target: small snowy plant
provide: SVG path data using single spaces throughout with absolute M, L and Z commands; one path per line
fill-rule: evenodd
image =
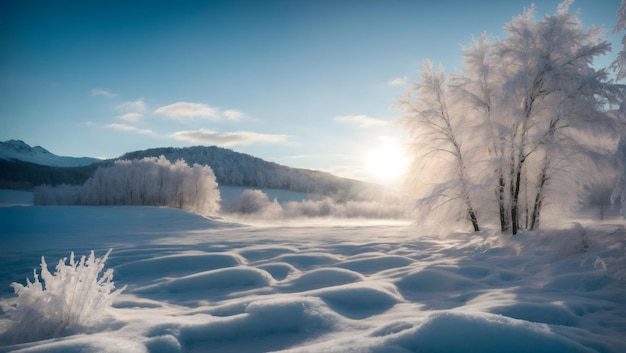
M 127 287 L 114 290 L 113 275 L 113 269 L 108 269 L 100 276 L 111 249 L 101 258 L 96 258 L 92 250 L 88 258 L 82 256 L 79 261 L 75 261 L 74 252 L 70 254 L 69 264 L 66 264 L 66 257 L 59 261 L 54 274 L 50 273 L 43 256 L 41 262 L 41 282 L 35 268 L 33 283 L 27 277 L 26 286 L 15 282 L 11 284 L 18 296 L 15 305 L 8 311 L 13 324 L 7 333 L 12 341 L 25 342 L 61 336 L 65 334 L 89 327 L 98 321 L 117 295 Z

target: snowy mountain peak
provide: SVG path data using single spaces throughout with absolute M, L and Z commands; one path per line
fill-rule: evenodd
M 11 160 L 18 160 L 43 165 L 59 167 L 75 167 L 88 165 L 99 161 L 99 159 L 87 157 L 72 157 L 58 156 L 39 146 L 32 147 L 21 140 L 10 140 L 5 142 L 0 142 L 0 159 Z
M 2 146 L 17 152 L 23 152 L 28 153 L 33 149 L 35 149 L 24 142 L 20 140 L 12 140 L 14 139 L 2 143 Z M 47 151 L 40 146 L 36 146 L 35 148 L 38 148 L 47 152 Z

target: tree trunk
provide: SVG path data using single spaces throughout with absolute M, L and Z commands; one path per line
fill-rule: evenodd
M 537 193 L 535 199 L 533 208 L 532 219 L 530 229 L 533 230 L 539 228 L 540 215 L 543 201 L 544 197 L 544 187 L 549 179 L 548 172 L 550 162 L 548 153 L 545 155 L 542 167 L 537 188 Z
M 457 140 L 454 133 L 446 104 L 441 90 L 437 91 L 440 113 L 440 115 L 445 125 L 448 139 L 454 149 L 454 154 L 457 160 L 459 170 L 458 171 L 458 175 L 462 190 L 461 189 L 462 196 L 466 205 L 468 216 L 472 224 L 474 231 L 480 231 L 480 229 L 476 213 L 471 201 L 467 186 L 467 181 L 465 173 L 465 164 L 460 144 Z
M 521 164 L 516 168 L 515 177 L 515 184 L 513 188 L 513 194 L 511 200 L 511 218 L 512 234 L 515 235 L 518 233 L 519 227 L 519 204 L 518 206 L 519 198 L 520 187 L 521 177 Z
M 537 192 L 533 208 L 532 219 L 530 229 L 533 230 L 539 227 L 540 216 L 542 205 L 544 198 L 544 188 L 546 184 L 550 178 L 548 174 L 549 169 L 551 160 L 551 149 L 549 144 L 548 146 L 543 161 L 538 181 Z M 547 135 L 548 140 L 552 140 L 556 132 L 556 127 L 559 119 L 553 117 L 550 122 L 549 129 Z
M 503 173 L 501 167 L 498 172 L 498 185 L 496 193 L 498 199 L 499 207 L 499 217 L 501 228 L 501 232 L 504 233 L 508 230 L 507 215 L 507 211 L 506 211 L 504 194 L 505 190 L 505 181 Z
M 512 151 L 513 156 L 515 151 L 517 150 L 517 160 L 513 157 L 512 160 L 514 171 L 514 176 L 515 183 L 513 187 L 512 186 L 513 193 L 511 197 L 511 211 L 512 233 L 515 236 L 519 230 L 520 215 L 519 208 L 519 201 L 520 187 L 523 167 L 526 157 L 526 142 L 528 130 L 528 126 L 532 111 L 535 97 L 531 96 L 527 97 L 524 103 L 524 117 L 520 133 L 520 142 L 516 149 L 514 145 Z M 534 86 L 538 85 L 536 82 Z
M 475 232 L 480 231 L 480 230 L 475 212 L 474 212 L 473 208 L 469 208 L 468 211 L 472 225 L 474 229 Z

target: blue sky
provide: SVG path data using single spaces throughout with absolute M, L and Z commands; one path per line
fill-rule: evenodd
M 169 146 L 218 145 L 290 166 L 328 171 L 344 176 L 375 180 L 365 166 L 368 153 L 391 138 L 403 140 L 403 132 L 391 122 L 400 114 L 390 106 L 417 77 L 425 58 L 442 64 L 449 73 L 461 66 L 461 47 L 483 32 L 502 37 L 502 27 L 532 1 L 395 1 L 302 1 L 53 1 L 3 0 L 0 22 L 0 141 L 20 139 L 31 145 L 40 145 L 58 155 L 114 158 L 132 150 Z M 617 52 L 620 38 L 611 34 L 620 0 L 577 0 L 572 7 L 580 10 L 585 25 L 603 25 Z M 559 0 L 536 1 L 538 17 L 555 11 Z

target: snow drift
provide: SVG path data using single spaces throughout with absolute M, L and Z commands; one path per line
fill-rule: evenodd
M 626 351 L 624 319 L 626 315 L 626 230 L 622 221 L 595 223 L 584 221 L 567 229 L 524 232 L 510 239 L 486 232 L 450 234 L 441 238 L 418 233 L 412 226 L 398 222 L 309 223 L 303 222 L 256 226 L 213 220 L 175 209 L 144 207 L 33 207 L 0 207 L 0 217 L 7 226 L 0 229 L 3 246 L 0 250 L 0 296 L 4 309 L 19 300 L 8 285 L 32 275 L 32 269 L 42 255 L 47 259 L 62 259 L 69 249 L 94 249 L 98 253 L 114 247 L 106 265 L 115 271 L 116 286 L 127 286 L 97 322 L 65 331 L 66 336 L 18 344 L 4 340 L 0 352 L 196 352 L 452 352 L 547 351 L 616 353 Z M 0 315 L 0 332 L 7 332 L 13 319 L 7 310 Z M 25 335 L 33 331 L 22 326 Z

